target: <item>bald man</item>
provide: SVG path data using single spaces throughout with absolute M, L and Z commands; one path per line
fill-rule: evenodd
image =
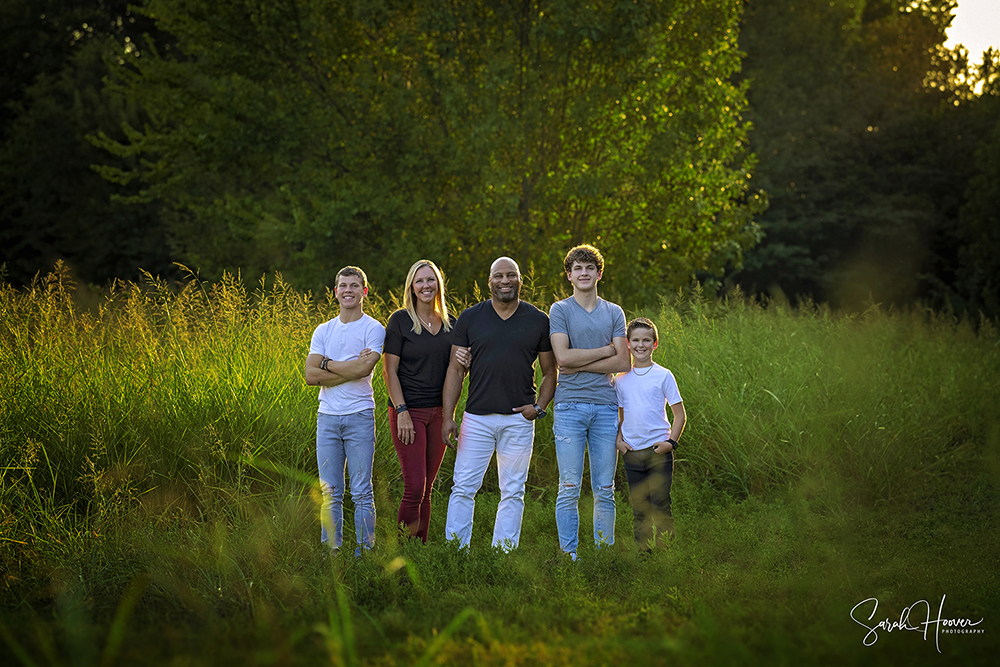
M 554 396 L 557 372 L 555 359 L 549 339 L 549 319 L 542 311 L 519 299 L 522 280 L 517 262 L 507 257 L 500 257 L 491 264 L 489 283 L 492 298 L 467 309 L 460 316 L 454 330 L 454 343 L 443 391 L 443 438 L 451 444 L 458 433 L 453 487 L 450 498 L 446 526 L 446 537 L 467 548 L 471 539 L 475 499 L 493 455 L 496 451 L 501 496 L 494 527 L 492 546 L 510 550 L 518 546 L 522 519 L 524 490 L 533 447 L 534 421 L 545 417 L 545 408 Z M 457 349 L 470 347 L 472 359 L 468 394 L 460 435 L 454 417 L 466 369 L 456 358 Z M 542 381 L 536 392 L 534 363 L 537 358 L 542 372 Z

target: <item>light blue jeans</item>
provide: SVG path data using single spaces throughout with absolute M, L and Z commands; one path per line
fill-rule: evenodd
M 321 511 L 321 540 L 335 549 L 340 547 L 342 540 L 343 512 L 343 498 L 345 487 L 345 467 L 349 475 L 351 496 L 355 506 L 355 527 L 358 544 L 369 547 L 375 543 L 375 512 L 372 476 L 375 442 L 374 410 L 370 409 L 347 415 L 331 415 L 319 413 L 317 419 L 317 457 L 323 500 Z
M 497 455 L 498 474 L 501 497 L 497 510 L 492 545 L 508 550 L 518 547 L 524 504 L 523 500 L 528 470 L 533 449 L 534 422 L 526 419 L 518 413 L 507 415 L 496 414 L 476 415 L 466 412 L 463 417 L 457 448 L 454 470 L 454 483 L 450 497 L 446 525 L 446 539 L 458 539 L 460 546 L 467 547 L 471 539 L 476 494 L 480 488 L 495 450 Z
M 617 452 L 615 445 L 618 428 L 618 409 L 615 405 L 563 402 L 555 405 L 553 429 L 560 479 L 555 508 L 556 523 L 561 550 L 568 553 L 576 552 L 578 545 L 579 517 L 578 501 L 581 490 L 585 450 L 589 448 L 590 476 L 594 502 L 593 532 L 596 545 L 614 544 L 615 516 L 614 480 L 617 463 Z

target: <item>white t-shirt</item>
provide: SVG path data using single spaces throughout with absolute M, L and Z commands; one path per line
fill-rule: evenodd
M 683 402 L 672 372 L 655 363 L 649 367 L 640 369 L 638 375 L 635 368 L 616 377 L 614 382 L 619 407 L 623 408 L 622 436 L 627 444 L 637 450 L 652 447 L 655 442 L 666 441 L 669 436 L 671 425 L 667 418 L 665 406 Z
M 381 354 L 386 330 L 378 321 L 366 314 L 362 314 L 361 319 L 348 323 L 342 322 L 339 316 L 319 325 L 313 333 L 309 353 L 323 355 L 335 361 L 348 361 L 356 358 L 365 347 Z M 319 413 L 334 415 L 351 414 L 375 408 L 370 374 L 363 378 L 346 382 L 334 387 L 321 387 L 319 394 Z

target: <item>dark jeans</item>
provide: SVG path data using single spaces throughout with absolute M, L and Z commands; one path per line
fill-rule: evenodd
M 426 542 L 431 511 L 431 492 L 447 446 L 441 438 L 443 414 L 442 407 L 426 408 L 412 408 L 408 410 L 414 427 L 414 441 L 405 445 L 398 439 L 397 412 L 390 406 L 389 413 L 393 443 L 400 461 L 404 484 L 404 490 L 397 517 L 397 525 L 404 524 L 412 535 Z
M 666 532 L 672 537 L 674 529 L 671 507 L 670 491 L 673 471 L 673 453 L 657 454 L 651 446 L 650 448 L 627 452 L 623 457 L 625 469 L 634 516 L 634 533 L 636 542 L 643 548 L 651 548 L 655 543 L 656 535 Z

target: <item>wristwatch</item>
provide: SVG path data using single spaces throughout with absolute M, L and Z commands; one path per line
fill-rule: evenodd
M 394 411 L 398 414 L 408 411 L 408 409 L 404 402 L 394 407 Z
M 676 451 L 677 447 L 678 449 L 678 444 L 675 440 L 668 438 L 666 442 L 670 443 L 672 446 L 672 450 L 670 451 Z
M 321 370 L 326 371 L 328 371 L 328 363 L 332 360 L 328 358 L 324 358 L 321 362 L 320 366 Z
M 536 402 L 532 404 L 536 412 L 535 419 L 544 419 L 547 414 L 546 410 L 542 409 Z

